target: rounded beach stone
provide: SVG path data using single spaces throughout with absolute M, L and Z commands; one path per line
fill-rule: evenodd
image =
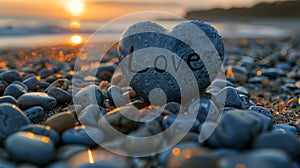
M 83 88 L 78 92 L 77 92 L 73 98 L 74 104 L 83 105 L 81 106 L 85 107 L 91 104 L 96 104 L 101 105 L 103 101 L 103 97 L 102 93 L 98 88 L 96 85 L 90 85 Z
M 218 168 L 218 158 L 215 156 L 208 153 L 209 154 L 203 154 L 190 157 L 189 157 L 185 160 L 177 167 L 180 168 L 185 168 L 190 167 L 188 168 L 195 167 L 199 167 L 197 166 L 201 165 L 201 167 L 212 168 Z
M 265 108 L 261 106 L 250 106 L 249 110 L 254 111 L 258 113 L 262 114 L 272 119 L 273 121 L 274 118 L 271 112 Z
M 250 106 L 250 104 L 248 96 L 244 95 L 240 95 L 242 94 L 238 95 L 240 96 L 242 103 L 241 102 L 241 107 L 239 108 L 244 109 L 248 109 Z
M 208 24 L 200 21 L 189 21 L 183 22 L 175 27 L 169 32 L 161 26 L 153 22 L 146 21 L 134 24 L 123 32 L 119 45 L 119 58 L 120 62 L 127 56 L 132 57 L 133 52 L 152 47 L 153 48 L 159 48 L 174 53 L 173 58 L 173 68 L 168 68 L 168 72 L 166 71 L 167 63 L 172 64 L 170 55 L 158 53 L 154 61 L 154 64 L 158 62 L 158 57 L 165 61 L 165 69 L 158 65 L 157 65 L 139 70 L 130 81 L 131 87 L 136 91 L 138 95 L 142 96 L 146 101 L 150 102 L 149 94 L 153 89 L 157 88 L 162 90 L 166 96 L 168 102 L 173 101 L 180 102 L 181 98 L 180 89 L 177 82 L 173 77 L 175 72 L 176 74 L 179 67 L 174 67 L 174 56 L 178 59 L 186 62 L 193 74 L 200 90 L 205 90 L 211 82 L 210 79 L 214 79 L 220 68 L 224 57 L 224 48 L 221 38 L 216 30 Z M 198 53 L 199 48 L 204 47 L 201 43 L 208 39 L 212 43 L 211 46 L 206 44 L 207 51 L 201 58 Z M 195 29 L 201 33 L 195 35 Z M 192 94 L 187 96 L 193 97 L 195 95 Z M 180 82 L 185 83 L 181 79 Z M 128 78 L 127 74 L 124 75 Z M 129 70 L 134 70 L 130 68 Z
M 44 68 L 42 68 L 42 69 L 38 71 L 37 75 L 41 77 L 43 79 L 48 77 L 55 72 L 54 71 L 51 67 L 51 69 L 49 69 L 46 67 Z
M 17 101 L 14 97 L 10 96 L 1 96 L 0 99 L 0 103 L 10 103 L 16 105 L 17 105 Z
M 20 131 L 27 132 L 31 132 L 37 135 L 46 136 L 50 138 L 54 143 L 58 143 L 60 139 L 59 134 L 53 129 L 49 126 L 35 124 L 32 124 L 25 126 L 20 129 Z
M 176 117 L 182 117 L 183 119 L 185 114 L 180 114 L 176 115 L 172 114 L 170 115 L 168 115 L 164 116 L 162 123 L 162 127 L 164 130 L 168 129 L 168 132 L 164 134 L 167 136 L 172 137 L 175 135 L 178 135 L 184 133 L 186 130 L 186 125 L 190 125 L 187 123 L 190 123 L 194 120 L 192 119 L 185 119 L 177 120 L 176 123 L 176 125 L 172 125 L 175 124 L 175 120 L 178 118 Z M 192 132 L 198 132 L 198 128 L 200 124 L 201 123 L 197 120 L 195 120 L 190 130 Z M 172 126 L 174 127 L 171 127 Z
M 14 81 L 10 84 L 17 84 L 21 86 L 27 91 L 28 91 L 28 89 L 27 85 L 20 81 Z
M 4 103 L 0 104 L 0 144 L 10 135 L 18 131 L 19 131 L 20 128 L 26 125 L 30 124 L 30 122 L 28 118 L 26 116 L 23 111 L 22 111 L 15 105 L 7 103 Z
M 43 108 L 40 106 L 35 106 L 33 107 L 32 107 L 28 109 L 24 110 L 25 113 L 32 123 L 39 123 L 43 121 L 46 115 L 46 113 L 45 113 Z
M 29 90 L 34 91 L 35 91 L 39 88 L 41 83 L 39 79 L 35 76 L 31 76 L 33 77 L 30 77 L 23 81 L 26 86 L 27 86 Z
M 115 106 L 122 106 L 126 104 L 127 104 L 124 98 L 123 97 L 119 87 L 114 85 L 110 86 L 107 90 L 107 93 L 108 97 Z
M 300 153 L 300 144 L 296 136 L 288 133 L 274 132 L 270 132 L 272 133 L 266 133 L 262 134 L 253 142 L 252 146 L 254 149 L 258 149 L 269 148 L 278 149 L 282 150 L 286 152 L 292 156 L 298 156 Z
M 227 147 L 239 149 L 243 149 L 245 147 L 260 133 L 267 130 L 267 128 L 271 126 L 272 122 L 271 120 L 267 122 L 263 120 L 262 116 L 263 117 L 268 118 L 260 114 L 249 111 L 241 110 L 230 110 L 225 112 L 222 117 L 220 122 L 217 126 L 213 133 L 210 137 L 206 137 L 208 144 L 214 147 Z M 204 127 L 202 125 L 200 128 Z M 214 124 L 210 126 L 215 126 Z
M 234 88 L 230 86 L 223 88 L 216 96 L 216 102 L 218 106 L 234 107 L 239 108 L 241 107 L 242 101 L 242 100 L 239 95 L 235 88 Z
M 70 112 L 60 112 L 46 119 L 48 120 L 45 121 L 45 125 L 48 125 L 59 133 L 61 133 L 68 129 L 73 128 L 74 125 L 76 121 L 75 116 Z
M 217 121 L 221 114 L 219 114 L 219 110 L 218 109 L 214 103 L 214 102 L 209 99 L 200 98 L 200 99 L 195 100 L 189 107 L 188 112 L 191 113 L 197 113 L 197 119 L 198 119 L 200 123 L 202 123 L 207 120 L 208 121 L 213 121 L 217 122 Z M 209 113 L 209 118 L 208 116 Z
M 105 114 L 106 114 L 106 110 L 102 107 L 97 105 L 90 105 L 88 106 L 82 110 L 79 114 L 77 113 L 78 118 L 82 125 L 89 126 L 98 127 L 98 122 L 101 117 Z
M 194 149 L 200 147 L 200 144 L 199 143 L 191 142 L 186 142 L 184 143 L 179 143 L 177 144 L 173 147 L 159 154 L 158 158 L 158 162 L 162 165 L 166 165 L 168 163 L 169 159 L 172 156 L 170 155 L 174 155 L 173 150 L 176 151 L 176 150 L 179 151 L 183 151 L 185 149 Z
M 57 80 L 53 82 L 46 88 L 44 92 L 48 92 L 49 89 L 54 88 L 59 88 L 65 90 L 67 90 L 70 84 L 70 81 L 67 79 L 57 79 Z
M 58 104 L 68 103 L 72 100 L 72 96 L 66 91 L 62 89 L 58 88 L 52 88 L 47 91 L 48 95 L 54 97 L 56 100 Z
M 9 83 L 10 83 L 16 80 L 18 81 L 22 81 L 22 77 L 20 73 L 18 71 L 14 70 L 8 70 L 10 71 L 2 72 L 0 75 L 0 80 L 3 80 Z
M 36 135 L 30 132 L 18 132 L 14 134 L 10 136 L 9 136 L 5 142 L 5 148 L 13 159 L 17 161 L 21 161 L 35 164 L 40 166 L 45 165 L 49 163 L 53 160 L 55 153 L 55 147 L 52 141 L 48 138 L 49 137 Z
M 66 145 L 59 147 L 57 150 L 56 159 L 59 160 L 67 160 L 74 155 L 81 152 L 88 150 L 89 147 L 84 145 Z
M 52 163 L 45 168 L 66 168 L 68 166 L 66 161 L 60 161 Z
M 104 133 L 99 129 L 94 127 L 86 126 L 76 126 L 76 127 L 66 130 L 62 135 L 62 141 L 66 144 L 75 144 L 84 145 L 92 147 L 95 146 L 102 141 L 103 141 L 104 137 Z M 97 142 L 94 141 L 98 140 L 97 141 Z M 91 136 L 92 134 L 92 138 Z
M 53 109 L 56 105 L 57 103 L 56 99 L 52 97 L 45 93 L 41 92 L 31 92 L 33 93 L 29 93 L 23 94 L 23 95 L 19 97 L 18 102 L 18 106 L 22 109 L 26 109 L 35 106 L 40 106 L 44 108 L 45 110 L 49 110 Z
M 275 168 L 292 167 L 293 163 L 289 156 L 284 152 L 280 150 L 272 149 L 264 149 L 260 150 L 255 150 L 242 154 L 224 157 L 219 161 L 219 167 L 226 168 L 230 168 L 237 167 L 240 165 L 251 168 L 259 167 L 268 168 Z
M 21 86 L 17 84 L 10 84 L 4 91 L 3 95 L 8 95 L 12 96 L 17 99 L 19 99 L 17 98 L 24 94 L 28 92 Z
M 147 127 L 140 127 L 139 129 L 129 133 L 125 138 L 123 145 L 125 148 L 127 153 L 134 155 L 141 155 L 150 154 L 162 148 L 162 145 L 164 141 L 164 136 L 161 134 L 154 137 L 150 137 L 154 135 L 150 132 L 149 131 Z M 141 141 L 134 139 L 131 138 L 133 137 L 147 137 L 147 140 Z M 137 143 L 139 147 L 137 149 Z
M 124 106 L 117 108 L 104 115 L 98 122 L 99 127 L 104 131 L 107 131 L 107 127 L 112 127 L 125 134 L 127 134 L 132 131 L 137 129 L 139 125 L 139 122 L 142 116 L 142 113 L 137 109 L 133 107 L 129 106 Z M 107 123 L 105 122 L 109 123 L 109 126 L 105 124 Z M 130 117 L 131 119 L 127 118 Z M 122 112 L 122 113 L 120 112 L 121 110 Z
M 2 80 L 0 80 L 0 94 L 4 94 L 3 93 L 5 89 L 8 85 L 8 83 L 6 81 Z
M 273 131 L 280 131 L 284 133 L 291 133 L 293 135 L 297 135 L 297 131 L 296 127 L 290 125 L 282 124 L 277 124 L 273 126 Z
M 93 162 L 92 167 L 107 168 L 129 168 L 134 167 L 133 163 L 127 158 L 110 152 L 105 150 L 97 149 L 93 150 L 90 150 L 90 152 L 86 151 L 77 154 L 72 157 L 68 160 L 68 167 L 85 168 L 90 168 L 91 166 L 91 161 L 89 156 L 92 155 L 93 159 Z
M 3 168 L 17 168 L 17 165 L 14 163 L 10 161 L 6 160 L 0 159 L 0 167 Z
M 176 102 L 169 102 L 161 107 L 163 108 L 161 109 L 167 110 L 167 111 L 172 113 L 173 114 L 177 114 L 181 111 L 179 110 L 183 110 L 183 107 L 181 106 L 182 105 Z

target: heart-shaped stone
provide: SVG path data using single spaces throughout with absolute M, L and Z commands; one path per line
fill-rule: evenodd
M 147 101 L 159 105 L 172 101 L 180 102 L 187 101 L 199 94 L 199 91 L 203 91 L 208 87 L 219 71 L 224 57 L 224 49 L 222 40 L 216 29 L 206 23 L 199 21 L 186 21 L 174 27 L 170 32 L 161 26 L 153 22 L 147 21 L 134 24 L 124 31 L 119 42 L 119 67 L 134 90 Z

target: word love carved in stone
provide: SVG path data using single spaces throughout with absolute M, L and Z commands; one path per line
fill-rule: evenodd
M 173 101 L 182 102 L 182 95 L 185 95 L 186 99 L 191 99 L 197 92 L 205 90 L 218 73 L 224 57 L 224 49 L 221 37 L 213 27 L 206 23 L 199 21 L 186 21 L 174 27 L 170 32 L 161 26 L 153 22 L 146 21 L 137 23 L 131 26 L 123 32 L 119 45 L 119 67 L 122 71 L 134 90 L 147 101 L 155 100 L 159 102 L 165 103 L 163 99 L 168 102 Z

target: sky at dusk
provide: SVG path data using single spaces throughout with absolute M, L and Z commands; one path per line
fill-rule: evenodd
M 115 18 L 119 16 L 135 12 L 150 11 L 164 11 L 183 16 L 186 10 L 197 9 L 206 9 L 218 7 L 226 8 L 235 7 L 248 7 L 260 2 L 272 2 L 277 0 L 175 0 L 153 0 L 149 1 L 139 0 L 46 0 L 31 0 L 27 1 L 21 0 L 0 0 L 0 17 L 24 17 L 47 18 L 52 18 L 69 19 L 76 18 L 82 20 L 107 20 Z

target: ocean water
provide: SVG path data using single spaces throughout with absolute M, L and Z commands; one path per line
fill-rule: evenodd
M 71 44 L 71 39 L 73 35 L 77 35 L 81 36 L 84 42 L 102 42 L 110 41 L 115 42 L 126 28 L 136 21 L 116 21 L 112 22 L 98 21 L 84 21 L 80 22 L 80 29 L 76 30 L 70 30 L 70 21 L 64 20 L 48 20 L 21 18 L 11 18 L 7 17 L 5 18 L 0 18 L 0 48 L 21 47 L 33 47 L 54 45 L 67 44 Z M 267 22 L 230 22 L 210 22 L 220 33 L 225 38 L 241 38 L 272 37 L 277 38 L 291 36 L 294 30 L 289 26 L 283 27 L 275 21 L 268 21 L 268 24 L 264 24 Z M 155 20 L 159 23 L 170 30 L 181 21 L 171 20 Z M 294 27 L 300 26 L 300 22 L 293 22 Z

